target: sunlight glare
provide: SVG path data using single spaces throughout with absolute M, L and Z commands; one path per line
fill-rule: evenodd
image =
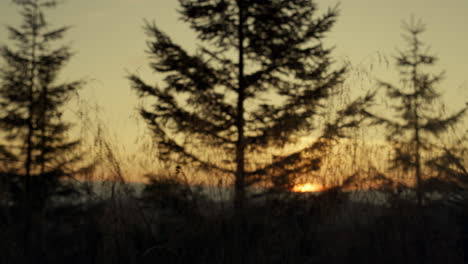
M 292 189 L 293 192 L 318 192 L 323 190 L 323 186 L 322 186 L 318 184 L 308 183 L 304 183 L 306 184 L 301 184 L 295 185 Z

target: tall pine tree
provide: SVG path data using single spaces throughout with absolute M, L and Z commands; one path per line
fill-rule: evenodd
M 37 0 L 14 1 L 20 9 L 20 13 L 23 19 L 20 27 L 8 27 L 11 45 L 1 47 L 0 52 L 3 63 L 0 68 L 0 127 L 5 138 L 4 144 L 8 154 L 7 164 L 10 169 L 6 181 L 10 184 L 11 203 L 23 206 L 25 248 L 30 251 L 35 250 L 32 240 L 35 235 L 41 246 L 44 240 L 43 231 L 46 226 L 43 222 L 48 214 L 54 212 L 55 205 L 62 203 L 59 199 L 78 193 L 74 183 L 65 179 L 89 167 L 80 166 L 81 155 L 76 152 L 79 140 L 69 140 L 67 133 L 72 125 L 62 119 L 64 105 L 70 100 L 82 85 L 82 81 L 64 82 L 59 81 L 59 73 L 72 56 L 70 48 L 60 42 L 68 28 L 64 26 L 51 30 L 42 10 L 57 6 L 55 1 Z M 34 225 L 35 219 L 42 219 Z
M 404 24 L 404 28 L 407 33 L 404 38 L 408 44 L 408 49 L 400 52 L 396 58 L 396 65 L 399 69 L 402 85 L 399 87 L 393 84 L 381 81 L 379 85 L 385 89 L 387 96 L 395 103 L 391 106 L 395 113 L 393 118 L 369 113 L 376 123 L 384 125 L 387 132 L 387 139 L 394 149 L 394 154 L 391 161 L 393 169 L 401 169 L 405 172 L 414 174 L 417 204 L 423 206 L 424 194 L 422 187 L 424 179 L 424 166 L 430 160 L 424 159 L 424 153 L 433 150 L 439 143 L 437 137 L 441 135 L 451 127 L 459 122 L 468 108 L 464 108 L 452 115 L 444 117 L 435 113 L 434 105 L 441 96 L 436 87 L 443 79 L 443 73 L 435 74 L 424 72 L 424 67 L 432 66 L 438 61 L 436 57 L 428 53 L 423 42 L 421 41 L 420 36 L 425 30 L 425 26 L 419 21 L 412 20 Z
M 175 161 L 182 165 L 189 162 L 193 166 L 200 166 L 221 174 L 230 175 L 234 180 L 234 207 L 241 210 L 247 197 L 248 187 L 267 180 L 271 185 L 287 187 L 295 176 L 317 170 L 320 165 L 320 153 L 333 137 L 340 135 L 341 128 L 357 124 L 350 119 L 363 102 L 355 102 L 333 122 L 327 125 L 321 138 L 306 147 L 287 154 L 273 156 L 274 151 L 294 142 L 319 127 L 317 120 L 318 113 L 323 109 L 323 101 L 331 96 L 343 80 L 345 69 L 337 67 L 332 69 L 331 49 L 324 47 L 323 40 L 335 22 L 337 15 L 337 9 L 331 9 L 323 15 L 317 15 L 317 5 L 312 0 L 268 0 L 264 1 L 250 0 L 179 0 L 182 20 L 190 25 L 203 44 L 191 55 L 154 24 L 146 24 L 146 32 L 152 38 L 148 45 L 152 60 L 151 68 L 164 77 L 164 84 L 151 86 L 136 75 L 129 76 L 133 87 L 141 97 L 149 97 L 155 100 L 154 107 L 141 109 L 141 114 L 151 128 L 162 159 Z M 216 153 L 220 150 L 224 152 L 216 158 L 208 158 L 206 153 Z

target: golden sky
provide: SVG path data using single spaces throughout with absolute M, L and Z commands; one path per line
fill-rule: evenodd
M 99 104 L 103 110 L 103 117 L 113 129 L 117 138 L 129 149 L 133 149 L 135 135 L 145 129 L 142 123 L 138 127 L 135 123 L 137 99 L 125 77 L 128 72 L 138 72 L 150 79 L 156 79 L 148 68 L 148 62 L 145 52 L 147 39 L 142 29 L 144 19 L 153 20 L 178 43 L 190 50 L 194 50 L 197 40 L 187 25 L 178 20 L 176 9 L 179 1 L 173 0 L 65 0 L 63 4 L 48 13 L 49 20 L 55 26 L 68 25 L 73 26 L 65 39 L 71 43 L 76 55 L 61 75 L 65 79 L 87 78 L 90 82 L 81 93 L 83 98 Z M 363 65 L 378 64 L 379 54 L 387 56 L 394 55 L 397 47 L 405 47 L 401 37 L 401 21 L 413 15 L 422 19 L 427 25 L 427 31 L 423 37 L 440 60 L 435 70 L 446 70 L 446 78 L 441 87 L 448 105 L 461 106 L 468 100 L 468 15 L 468 0 L 344 0 L 340 2 L 333 0 L 318 0 L 319 10 L 323 11 L 327 8 L 340 3 L 341 14 L 327 41 L 329 45 L 337 46 L 334 52 L 337 61 L 347 58 L 355 65 Z M 15 7 L 10 0 L 0 0 L 0 25 L 18 25 L 20 18 Z M 387 80 L 393 76 L 389 71 L 395 72 L 394 68 L 379 67 L 375 70 L 376 78 Z M 3 26 L 0 30 L 0 44 L 7 43 L 6 31 Z

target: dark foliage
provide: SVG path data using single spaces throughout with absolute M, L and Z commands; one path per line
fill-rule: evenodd
M 24 23 L 18 28 L 8 27 L 14 46 L 3 46 L 0 50 L 4 63 L 0 65 L 0 129 L 5 137 L 0 148 L 0 264 L 48 263 L 113 263 L 256 263 L 467 263 L 468 249 L 468 183 L 465 137 L 457 146 L 444 148 L 442 155 L 428 161 L 427 165 L 440 175 L 417 185 L 438 195 L 427 197 L 422 214 L 412 196 L 413 189 L 373 170 L 363 176 L 377 189 L 365 191 L 357 187 L 362 175 L 352 174 L 338 185 L 316 193 L 295 193 L 290 190 L 297 176 L 320 170 L 324 152 L 340 138 L 347 136 L 347 129 L 359 126 L 367 116 L 389 128 L 389 139 L 396 149 L 395 167 L 403 166 L 407 173 L 422 165 L 418 153 L 433 148 L 427 134 L 437 135 L 459 120 L 465 109 L 448 118 L 431 118 L 426 108 L 438 96 L 432 87 L 442 78 L 419 73 L 419 66 L 432 64 L 436 59 L 418 52 L 420 27 L 410 27 L 412 50 L 398 57 L 398 65 L 409 70 L 408 92 L 383 83 L 390 95 L 404 103 L 396 107 L 398 121 L 381 118 L 364 111 L 373 97 L 369 95 L 353 102 L 339 112 L 327 124 L 317 124 L 321 112 L 329 112 L 324 103 L 343 81 L 345 69 L 332 69 L 331 50 L 323 47 L 322 40 L 335 22 L 337 11 L 333 9 L 318 17 L 315 1 L 299 0 L 205 0 L 180 0 L 182 19 L 191 25 L 204 45 L 191 56 L 152 23 L 145 27 L 152 40 L 149 45 L 153 69 L 164 77 L 164 86 L 149 86 L 137 76 L 130 77 L 133 86 L 141 96 L 148 96 L 155 100 L 153 107 L 141 109 L 141 113 L 155 133 L 161 159 L 196 168 L 200 167 L 234 180 L 235 199 L 216 199 L 205 192 L 208 186 L 192 184 L 178 165 L 175 173 L 163 172 L 150 174 L 141 194 L 128 183 L 117 159 L 108 144 L 100 139 L 101 155 L 107 158 L 114 179 L 103 183 L 86 182 L 90 190 L 84 196 L 73 176 L 89 170 L 90 166 L 81 166 L 84 155 L 77 150 L 80 141 L 70 141 L 67 136 L 71 125 L 61 119 L 63 107 L 83 82 L 61 83 L 58 78 L 60 71 L 71 57 L 70 47 L 58 45 L 67 27 L 49 31 L 43 10 L 56 6 L 56 1 L 38 0 L 17 0 Z M 322 129 L 317 139 L 304 148 L 288 154 L 275 156 L 275 151 L 318 129 Z M 219 192 L 228 192 L 220 180 Z
M 23 22 L 18 28 L 12 27 L 8 28 L 13 45 L 1 47 L 1 55 L 4 61 L 0 73 L 0 97 L 1 113 L 0 124 L 7 143 L 3 146 L 7 155 L 5 165 L 6 170 L 13 173 L 8 176 L 13 178 L 17 177 L 13 188 L 22 189 L 25 196 L 29 196 L 31 201 L 39 199 L 48 199 L 55 195 L 68 195 L 72 193 L 71 187 L 58 180 L 72 176 L 87 168 L 77 166 L 81 159 L 81 154 L 74 152 L 80 141 L 69 141 L 67 133 L 72 125 L 62 119 L 64 106 L 78 90 L 82 85 L 82 81 L 68 82 L 64 83 L 59 81 L 59 72 L 71 58 L 72 54 L 69 47 L 59 43 L 68 27 L 50 29 L 42 9 L 55 7 L 55 1 L 15 1 L 21 8 Z M 42 191 L 42 198 L 31 193 Z
M 165 212 L 171 215 L 179 215 L 190 216 L 196 219 L 199 215 L 200 209 L 199 207 L 208 199 L 202 193 L 200 189 L 195 186 L 192 186 L 179 174 L 175 176 L 151 175 L 146 175 L 149 182 L 144 188 L 141 199 L 144 206 L 149 209 L 161 212 Z
M 405 24 L 405 29 L 408 34 L 404 37 L 408 44 L 408 50 L 401 51 L 396 58 L 396 64 L 400 73 L 402 86 L 398 87 L 390 83 L 381 81 L 379 85 L 385 89 L 389 99 L 395 102 L 392 107 L 395 113 L 395 117 L 381 116 L 369 113 L 376 124 L 385 126 L 387 139 L 394 149 L 394 154 L 391 160 L 394 169 L 401 169 L 406 173 L 410 172 L 414 175 L 418 204 L 423 205 L 424 193 L 422 186 L 427 179 L 427 174 L 424 170 L 424 164 L 430 161 L 422 154 L 437 151 L 440 146 L 438 137 L 445 133 L 452 127 L 461 121 L 468 108 L 464 108 L 452 115 L 448 116 L 437 115 L 434 110 L 435 103 L 441 97 L 435 86 L 443 80 L 443 73 L 437 74 L 426 73 L 423 68 L 436 64 L 437 58 L 426 51 L 424 43 L 420 40 L 420 35 L 424 32 L 425 28 L 421 22 L 417 22 L 413 19 L 410 23 Z
M 5 194 L 1 206 L 15 211 L 11 224 L 17 225 L 24 231 L 16 235 L 22 238 L 21 243 L 14 245 L 23 253 L 24 261 L 30 262 L 34 259 L 41 263 L 47 262 L 47 250 L 54 238 L 49 236 L 54 229 L 70 228 L 69 224 L 58 220 L 63 216 L 71 217 L 81 211 L 79 207 L 79 190 L 73 176 L 92 168 L 80 165 L 83 156 L 77 152 L 78 140 L 70 140 L 67 133 L 72 125 L 62 119 L 64 105 L 77 93 L 83 83 L 81 81 L 69 82 L 60 82 L 59 73 L 73 55 L 69 47 L 60 43 L 68 27 L 51 29 L 43 11 L 56 5 L 56 1 L 29 0 L 14 1 L 19 7 L 23 20 L 19 27 L 7 27 L 11 44 L 0 47 L 0 55 L 3 60 L 0 70 L 0 127 L 3 137 L 2 152 L 3 156 L 1 176 Z M 74 235 L 63 232 L 60 234 L 68 237 Z
M 355 102 L 347 109 L 341 112 L 338 120 L 326 125 L 321 138 L 304 149 L 284 155 L 276 155 L 272 162 L 259 162 L 277 149 L 291 143 L 321 126 L 316 121 L 325 99 L 329 98 L 343 81 L 344 68 L 332 69 L 331 49 L 324 47 L 322 41 L 335 22 L 338 13 L 336 9 L 330 9 L 322 15 L 317 15 L 317 6 L 314 1 L 263 1 L 241 0 L 236 1 L 216 0 L 205 1 L 179 0 L 181 19 L 189 24 L 203 44 L 191 55 L 154 24 L 147 24 L 144 28 L 151 39 L 148 43 L 152 69 L 164 77 L 164 85 L 151 86 L 135 75 L 129 77 L 133 88 L 140 96 L 154 98 L 155 104 L 151 107 L 141 109 L 141 115 L 148 123 L 153 133 L 161 159 L 175 161 L 181 165 L 200 166 L 212 172 L 234 177 L 234 202 L 239 209 L 247 198 L 249 186 L 266 183 L 275 188 L 288 189 L 296 176 L 319 169 L 322 151 L 347 127 L 356 127 L 361 120 L 353 119 L 370 97 Z M 205 155 L 215 150 L 227 158 L 211 157 Z

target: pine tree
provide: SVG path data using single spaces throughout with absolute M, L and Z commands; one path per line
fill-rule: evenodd
M 182 20 L 190 25 L 203 44 L 191 55 L 154 24 L 147 23 L 145 29 L 151 40 L 148 45 L 152 61 L 151 68 L 164 77 L 164 85 L 149 85 L 138 76 L 132 74 L 129 79 L 140 97 L 149 97 L 155 100 L 154 107 L 141 109 L 141 114 L 152 129 L 161 159 L 176 161 L 180 165 L 200 166 L 218 174 L 230 175 L 234 180 L 234 207 L 241 210 L 248 195 L 248 187 L 268 180 L 272 186 L 287 187 L 295 176 L 318 169 L 320 165 L 320 153 L 330 140 L 341 134 L 342 128 L 356 125 L 358 121 L 349 120 L 356 113 L 363 102 L 355 102 L 335 121 L 327 125 L 322 136 L 315 143 L 292 153 L 272 156 L 273 152 L 309 134 L 320 125 L 315 122 L 319 113 L 323 108 L 323 102 L 332 95 L 343 81 L 345 69 L 338 67 L 332 68 L 331 49 L 324 47 L 323 40 L 335 22 L 337 15 L 337 9 L 330 9 L 324 14 L 318 17 L 316 2 L 308 0 L 261 1 L 253 0 L 210 0 L 206 1 L 190 0 L 179 0 Z M 217 153 L 220 148 L 223 152 L 219 158 L 207 159 L 206 153 Z M 259 156 L 270 155 L 270 161 L 261 162 Z
M 435 74 L 424 72 L 423 67 L 432 66 L 437 62 L 437 58 L 429 53 L 419 36 L 425 31 L 425 26 L 419 21 L 412 20 L 408 23 L 404 23 L 404 28 L 407 33 L 404 37 L 410 48 L 400 52 L 396 58 L 396 65 L 400 71 L 402 87 L 399 87 L 388 82 L 380 81 L 379 85 L 385 89 L 387 95 L 394 103 L 391 107 L 395 113 L 394 119 L 369 113 L 371 117 L 375 120 L 375 124 L 381 124 L 385 126 L 387 133 L 387 139 L 394 149 L 394 155 L 391 160 L 392 169 L 401 169 L 406 172 L 414 173 L 415 185 L 418 206 L 422 207 L 424 198 L 423 186 L 425 165 L 429 160 L 424 159 L 424 152 L 433 150 L 438 144 L 438 137 L 460 121 L 468 108 L 464 108 L 449 116 L 436 115 L 434 105 L 441 96 L 436 87 L 443 79 L 444 73 Z
M 75 152 L 79 140 L 69 140 L 67 134 L 72 125 L 62 119 L 64 106 L 78 90 L 82 85 L 83 81 L 67 82 L 60 82 L 59 73 L 72 56 L 69 46 L 59 43 L 69 27 L 62 27 L 51 30 L 42 10 L 57 6 L 55 1 L 35 0 L 14 1 L 20 8 L 23 19 L 22 24 L 18 27 L 8 27 L 9 35 L 13 45 L 0 47 L 0 55 L 4 62 L 0 69 L 0 127 L 5 138 L 5 148 L 10 156 L 6 162 L 11 168 L 7 180 L 11 186 L 12 202 L 24 207 L 25 235 L 25 241 L 30 240 L 33 214 L 40 214 L 44 218 L 45 210 L 53 208 L 53 202 L 59 197 L 67 197 L 78 192 L 71 181 L 62 180 L 89 167 L 78 165 L 82 157 Z

